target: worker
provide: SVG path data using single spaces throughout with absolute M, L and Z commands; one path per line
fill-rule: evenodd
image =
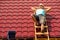
M 44 5 L 43 4 L 39 4 L 39 7 L 32 7 L 30 8 L 34 11 L 34 15 L 38 18 L 40 19 L 38 19 L 40 24 L 41 24 L 41 33 L 44 29 L 44 24 L 46 19 L 45 14 L 52 8 L 50 7 L 44 7 Z

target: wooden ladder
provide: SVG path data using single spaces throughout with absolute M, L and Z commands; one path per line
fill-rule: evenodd
M 37 28 L 41 28 L 40 29 L 42 28 L 40 26 L 36 26 L 35 24 L 35 40 L 38 40 L 37 35 L 43 35 L 47 36 L 47 40 L 49 40 L 49 37 L 48 26 L 44 26 L 45 29 L 46 27 L 46 31 L 42 32 L 41 31 L 37 32 Z

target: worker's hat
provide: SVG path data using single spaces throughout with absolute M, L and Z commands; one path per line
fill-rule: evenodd
M 43 6 L 43 4 L 41 3 L 38 5 Z

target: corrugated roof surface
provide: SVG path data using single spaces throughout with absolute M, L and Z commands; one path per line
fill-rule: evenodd
M 50 32 L 50 37 L 60 37 L 60 9 L 59 11 L 60 7 L 60 0 L 33 0 L 35 1 L 31 0 L 0 0 L 0 37 L 7 37 L 7 31 L 10 30 L 15 30 L 17 32 L 16 37 L 34 37 L 34 24 L 32 19 L 31 14 L 33 14 L 33 13 L 30 7 L 35 6 L 39 6 L 39 3 L 43 3 L 45 6 L 49 6 L 53 8 L 49 11 L 51 12 L 46 13 L 48 14 L 47 17 L 48 26 L 51 28 L 49 28 Z

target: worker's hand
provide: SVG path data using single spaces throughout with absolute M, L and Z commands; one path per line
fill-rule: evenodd
M 35 8 L 33 7 L 30 8 L 33 10 L 35 10 Z

